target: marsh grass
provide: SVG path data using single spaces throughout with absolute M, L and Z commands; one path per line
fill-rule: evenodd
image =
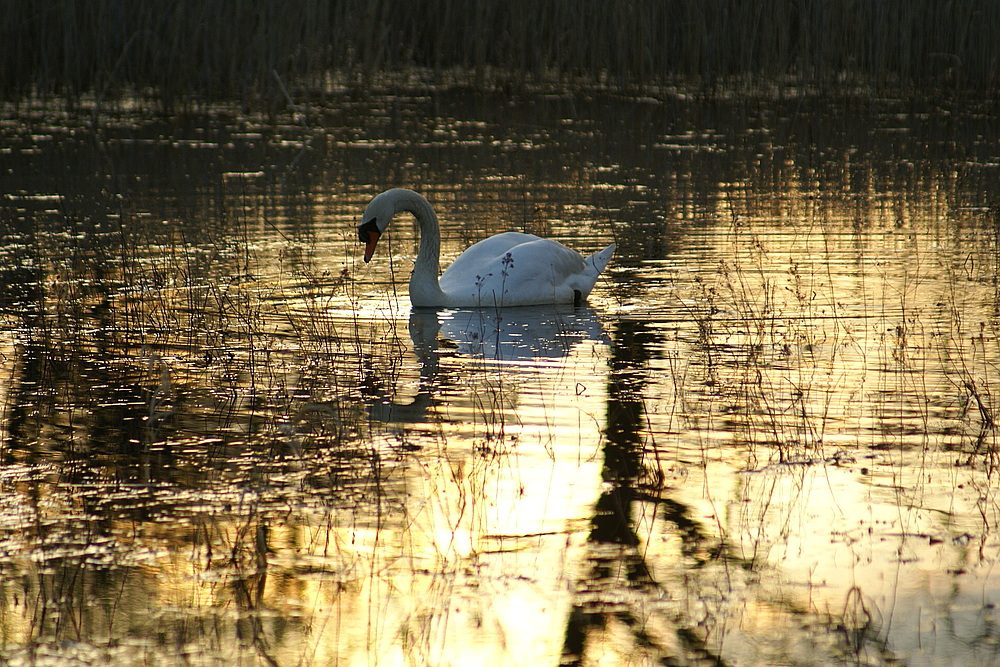
M 163 657 L 154 645 L 99 646 L 101 638 L 124 637 L 148 616 L 148 588 L 159 588 L 141 571 L 151 565 L 161 578 L 184 582 L 155 602 L 173 609 L 155 621 L 160 638 L 194 656 L 231 654 L 233 646 L 265 664 L 274 664 L 266 636 L 274 636 L 266 610 L 275 603 L 264 594 L 274 589 L 270 557 L 278 540 L 290 540 L 329 519 L 335 505 L 349 505 L 366 521 L 379 522 L 384 477 L 380 456 L 359 435 L 364 395 L 360 348 L 398 368 L 402 353 L 394 336 L 365 338 L 357 319 L 331 317 L 330 294 L 348 299 L 344 277 L 320 275 L 294 286 L 265 273 L 250 236 L 237 229 L 221 237 L 216 229 L 192 230 L 180 220 L 168 225 L 132 208 L 127 200 L 97 198 L 87 201 L 9 199 L 1 213 L 19 218 L 3 228 L 3 252 L 21 285 L 1 305 L 5 328 L 20 348 L 4 394 L 1 487 L 4 588 L 16 579 L 23 594 L 0 611 L 5 626 L 22 634 L 2 643 L 3 661 L 33 654 L 67 656 L 66 641 L 86 659 L 132 664 L 138 655 L 161 663 Z M 171 528 L 162 530 L 156 517 L 168 517 Z M 14 498 L 33 498 L 17 508 Z M 289 494 L 297 510 L 289 517 Z M 292 316 L 289 303 L 303 305 Z
M 29 415 L 6 414 L 11 427 L 3 444 L 8 448 L 31 442 L 49 424 L 65 424 L 66 436 L 83 448 L 108 447 L 109 452 L 147 453 L 158 442 L 213 430 L 225 442 L 279 433 L 296 414 L 310 413 L 313 422 L 319 412 L 308 408 L 312 400 L 326 404 L 332 431 L 340 434 L 338 412 L 325 399 L 296 394 L 321 368 L 316 358 L 340 359 L 349 334 L 353 353 L 361 340 L 349 321 L 335 322 L 327 317 L 314 291 L 327 288 L 334 295 L 343 288 L 343 277 L 309 285 L 306 316 L 292 320 L 313 354 L 298 357 L 298 346 L 291 337 L 284 288 L 259 266 L 248 237 L 214 238 L 212 230 L 201 230 L 196 241 L 185 235 L 195 233 L 183 224 L 165 226 L 147 218 L 120 201 L 81 207 L 65 203 L 32 215 L 34 229 L 31 240 L 7 238 L 8 248 L 29 248 L 33 256 L 7 258 L 26 269 L 22 293 L 6 312 L 24 320 L 24 346 L 28 349 L 20 390 L 40 397 Z M 327 397 L 358 396 L 359 368 L 350 369 L 346 360 L 325 380 L 317 380 Z
M 729 0 L 656 2 L 506 2 L 490 0 L 469 4 L 442 0 L 331 0 L 280 8 L 267 1 L 183 3 L 168 2 L 121 3 L 110 0 L 57 2 L 16 0 L 0 8 L 0 41 L 7 45 L 0 57 L 0 95 L 12 100 L 28 94 L 58 94 L 72 101 L 85 93 L 95 96 L 98 106 L 113 97 L 151 94 L 165 107 L 192 98 L 239 99 L 248 104 L 284 106 L 290 88 L 321 92 L 335 81 L 353 84 L 383 73 L 424 68 L 438 76 L 459 73 L 459 79 L 516 86 L 530 81 L 601 82 L 619 87 L 685 81 L 708 90 L 749 83 L 897 87 L 929 94 L 995 89 L 1000 71 L 1000 9 L 991 3 L 894 0 L 868 3 L 776 0 L 749 4 Z
M 907 228 L 871 214 L 869 224 L 884 229 L 880 240 L 859 242 L 842 212 L 818 228 L 786 234 L 780 214 L 733 199 L 723 206 L 717 241 L 723 260 L 704 263 L 700 275 L 668 274 L 684 317 L 649 353 L 656 368 L 646 376 L 651 385 L 639 392 L 649 421 L 641 440 L 643 465 L 661 473 L 646 475 L 651 505 L 664 497 L 682 506 L 701 507 L 699 523 L 716 556 L 699 570 L 691 598 L 714 610 L 705 616 L 720 620 L 727 613 L 704 595 L 717 565 L 729 563 L 722 589 L 739 598 L 745 572 L 757 580 L 749 587 L 765 600 L 768 627 L 785 617 L 805 620 L 821 631 L 810 634 L 811 650 L 834 664 L 880 664 L 897 660 L 894 625 L 908 615 L 895 598 L 864 586 L 845 586 L 812 572 L 811 548 L 837 550 L 862 567 L 877 547 L 851 533 L 874 513 L 901 526 L 902 535 L 879 535 L 891 555 L 919 562 L 940 556 L 937 544 L 963 544 L 972 535 L 985 544 L 998 524 L 995 508 L 998 445 L 996 375 L 1000 359 L 998 319 L 991 297 L 996 285 L 996 261 L 988 208 L 952 212 L 954 229 Z M 956 572 L 991 566 L 991 556 L 982 553 L 968 557 L 959 551 Z M 694 544 L 670 518 L 656 528 L 680 545 Z M 733 487 L 713 488 L 728 465 L 740 469 Z M 740 623 L 750 627 L 755 614 L 753 601 L 740 609 Z M 792 656 L 778 653 L 761 659 L 766 664 L 796 661 Z M 883 504 L 872 500 L 871 487 L 891 499 Z M 849 280 L 842 279 L 845 246 L 848 250 Z M 787 646 L 764 644 L 760 650 L 785 651 Z M 861 492 L 844 479 L 859 475 Z M 644 618 L 655 627 L 656 613 Z M 644 557 L 662 563 L 650 550 Z
M 730 248 L 712 271 L 679 283 L 676 298 L 688 318 L 676 335 L 681 352 L 666 355 L 665 369 L 674 399 L 671 415 L 694 433 L 721 428 L 731 436 L 731 445 L 747 452 L 749 464 L 819 463 L 866 450 L 892 452 L 909 461 L 922 452 L 957 452 L 956 464 L 993 470 L 998 449 L 996 380 L 1000 358 L 998 319 L 988 304 L 995 282 L 996 261 L 987 226 L 975 218 L 993 214 L 982 210 L 961 213 L 963 231 L 941 236 L 936 232 L 892 231 L 886 244 L 851 250 L 861 268 L 849 282 L 835 276 L 832 268 L 844 261 L 837 247 L 846 241 L 834 229 L 788 238 L 757 211 L 743 211 L 731 201 L 731 219 L 725 235 Z M 922 246 L 931 242 L 944 249 L 934 260 L 923 260 Z M 844 305 L 842 293 L 862 291 L 857 304 Z M 894 243 L 906 246 L 913 257 L 901 263 Z
M 577 398 L 603 383 L 607 392 L 566 428 L 574 391 L 553 392 L 542 376 L 502 369 L 493 358 L 475 361 L 429 337 L 422 351 L 403 326 L 398 295 L 383 274 L 339 272 L 340 258 L 282 221 L 263 220 L 269 209 L 241 191 L 205 229 L 133 208 L 128 199 L 6 198 L 4 255 L 11 288 L 0 299 L 0 313 L 28 350 L 12 377 L 25 377 L 4 402 L 20 411 L 0 453 L 11 504 L 3 530 L 16 548 L 0 554 L 11 587 L 33 587 L 7 615 L 27 618 L 38 652 L 70 650 L 107 628 L 107 653 L 140 636 L 145 662 L 160 662 L 160 649 L 196 662 L 241 651 L 239 659 L 268 663 L 269 642 L 291 637 L 301 661 L 315 656 L 324 623 L 342 637 L 353 630 L 401 638 L 416 661 L 431 654 L 440 624 L 459 628 L 454 594 L 491 601 L 489 590 L 541 579 L 530 535 L 502 535 L 480 552 L 461 551 L 467 527 L 481 528 L 501 480 L 523 495 L 533 452 L 545 465 L 557 446 L 603 459 L 588 570 L 575 582 L 583 593 L 570 621 L 627 647 L 631 658 L 693 655 L 708 665 L 724 661 L 727 638 L 744 629 L 745 593 L 763 598 L 768 630 L 778 615 L 798 644 L 803 632 L 849 664 L 862 663 L 885 642 L 879 602 L 852 590 L 819 613 L 797 593 L 822 595 L 832 585 L 807 577 L 803 586 L 774 576 L 816 479 L 846 471 L 857 476 L 849 489 L 885 491 L 880 507 L 907 518 L 933 504 L 950 523 L 935 527 L 934 539 L 961 538 L 963 517 L 922 481 L 943 471 L 946 485 L 968 472 L 985 535 L 995 523 L 997 322 L 996 223 L 982 224 L 982 208 L 955 214 L 956 233 L 907 229 L 879 218 L 880 209 L 857 204 L 858 223 L 833 204 L 835 223 L 788 235 L 775 219 L 802 217 L 802 210 L 786 206 L 795 178 L 768 183 L 762 196 L 706 197 L 720 207 L 718 236 L 708 244 L 692 222 L 683 235 L 719 252 L 711 263 L 688 255 L 674 279 L 675 299 L 626 278 L 604 313 L 612 359 L 599 354 L 577 386 Z M 396 626 L 382 600 L 424 575 L 431 580 L 425 606 Z M 393 543 L 419 541 L 426 527 L 445 537 L 425 561 L 397 555 Z M 530 566 L 495 577 L 482 567 L 489 558 L 510 558 L 526 552 Z M 367 576 L 376 584 L 364 594 L 381 606 L 367 615 L 346 616 Z M 914 237 L 933 241 L 947 271 L 916 260 Z M 380 422 L 372 407 L 394 400 L 415 408 Z M 861 278 L 856 303 L 830 277 L 836 273 Z M 336 613 L 308 617 L 303 600 L 320 600 Z M 357 212 L 333 212 L 332 228 L 352 228 Z M 837 243 L 851 247 L 848 272 L 838 266 Z M 647 238 L 666 233 L 642 227 L 643 214 L 625 212 Z M 871 540 L 886 541 L 886 524 L 869 523 Z M 565 530 L 574 539 L 586 530 L 587 514 Z M 440 509 L 441 524 L 420 523 L 431 506 Z M 540 397 L 545 414 L 528 414 L 529 397 Z M 497 319 L 484 323 L 479 339 L 499 332 Z M 652 257 L 681 257 L 664 242 Z M 539 483 L 547 495 L 560 486 L 551 476 Z M 281 242 L 264 246 L 255 226 Z M 509 209 L 531 211 L 522 195 Z M 690 190 L 676 195 L 694 210 Z M 946 488 L 945 501 L 965 493 Z

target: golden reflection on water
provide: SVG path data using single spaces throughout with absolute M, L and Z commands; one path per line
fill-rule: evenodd
M 763 568 L 753 586 L 726 584 L 733 601 L 709 604 L 716 619 L 738 611 L 738 627 L 716 638 L 721 652 L 747 657 L 749 664 L 805 660 L 805 654 L 768 654 L 769 648 L 789 649 L 770 634 L 795 624 L 799 614 L 840 619 L 853 632 L 858 652 L 887 639 L 895 652 L 932 656 L 941 643 L 969 648 L 990 621 L 998 590 L 991 574 L 998 545 L 992 535 L 1000 517 L 992 452 L 996 446 L 993 391 L 1000 368 L 996 291 L 997 260 L 988 237 L 978 236 L 968 218 L 987 213 L 954 210 L 936 199 L 930 207 L 917 200 L 891 212 L 876 206 L 858 227 L 856 211 L 828 202 L 820 223 L 809 210 L 811 197 L 789 189 L 773 207 L 758 207 L 741 198 L 720 200 L 719 224 L 706 232 L 697 275 L 653 268 L 650 275 L 666 284 L 697 326 L 667 320 L 645 392 L 659 466 L 670 473 L 684 460 L 684 475 L 669 486 L 671 496 L 696 509 L 715 541 L 737 561 Z M 645 539 L 653 550 L 664 539 L 653 526 Z M 941 618 L 963 617 L 962 627 L 943 630 Z M 682 256 L 671 259 L 672 266 L 685 266 Z M 943 218 L 960 229 L 940 227 Z
M 59 589 L 67 578 L 78 578 L 83 590 L 97 590 L 104 603 L 76 620 L 108 630 L 145 659 L 163 661 L 176 650 L 198 663 L 236 643 L 250 660 L 255 653 L 282 663 L 299 660 L 306 645 L 310 661 L 361 664 L 528 664 L 559 659 L 562 631 L 592 507 L 600 485 L 599 453 L 606 388 L 598 381 L 607 356 L 599 340 L 575 344 L 565 358 L 541 363 L 485 366 L 462 371 L 473 360 L 458 358 L 441 372 L 463 373 L 463 398 L 451 401 L 441 428 L 408 432 L 401 423 L 372 424 L 371 447 L 385 459 L 375 488 L 374 513 L 366 515 L 351 507 L 299 508 L 294 499 L 284 511 L 249 490 L 225 498 L 226 488 L 184 501 L 185 491 L 164 487 L 163 501 L 181 504 L 186 521 L 119 523 L 108 531 L 106 545 L 87 537 L 81 548 L 132 564 L 109 590 L 93 579 L 86 565 L 42 566 L 16 560 L 25 578 Z M 4 625 L 8 641 L 27 642 L 42 626 L 60 634 L 58 616 L 74 614 L 73 606 L 86 604 L 84 596 L 48 607 L 46 621 L 26 598 L 31 588 L 14 594 L 14 610 Z M 166 632 L 167 646 L 147 645 L 141 637 Z M 48 501 L 33 521 L 51 522 L 52 503 Z M 502 386 L 503 401 L 484 401 L 481 396 Z M 70 497 L 57 515 L 78 513 Z M 129 661 L 111 649 L 115 661 Z M 137 643 L 123 637 L 134 632 Z
M 770 128 L 694 130 L 636 103 L 635 140 L 623 149 L 620 108 L 604 120 L 585 100 L 556 100 L 551 109 L 506 104 L 497 120 L 467 123 L 447 115 L 430 126 L 409 117 L 341 110 L 306 177 L 227 159 L 218 189 L 203 183 L 183 200 L 169 189 L 75 219 L 51 203 L 62 196 L 12 194 L 11 220 L 33 221 L 35 238 L 13 236 L 5 257 L 38 248 L 45 308 L 20 310 L 1 297 L 0 402 L 4 409 L 0 506 L 0 655 L 22 665 L 68 659 L 109 663 L 218 664 L 235 652 L 243 664 L 709 664 L 994 663 L 998 503 L 995 480 L 998 349 L 997 220 L 986 184 L 995 167 L 897 156 L 878 132 L 849 141 L 817 123 L 813 145 L 776 146 Z M 512 226 L 551 235 L 587 252 L 618 240 L 620 252 L 586 308 L 562 313 L 409 313 L 404 287 L 417 240 L 412 226 L 397 224 L 377 266 L 358 261 L 353 228 L 366 201 L 388 178 L 422 186 L 442 213 L 444 262 L 477 238 Z M 185 179 L 225 141 L 177 141 L 164 139 Z M 270 147 L 297 165 L 308 139 L 283 126 Z M 410 154 L 397 172 L 384 166 L 397 152 Z M 35 281 L 9 287 L 30 298 Z
M 307 564 L 320 576 L 300 598 L 298 612 L 311 630 L 308 640 L 317 653 L 347 664 L 367 664 L 375 655 L 379 664 L 533 664 L 558 661 L 573 572 L 577 570 L 587 525 L 599 484 L 600 416 L 604 403 L 604 388 L 589 379 L 603 357 L 599 347 L 584 342 L 558 364 L 483 369 L 466 378 L 467 399 L 502 384 L 509 393 L 507 404 L 452 401 L 448 407 L 462 415 L 443 433 L 406 436 L 392 423 L 373 432 L 375 447 L 389 453 L 405 436 L 412 450 L 384 472 L 380 483 L 392 490 L 393 507 L 383 516 L 361 520 L 350 510 L 331 525 L 308 529 L 295 553 L 285 552 L 276 564 L 293 571 Z M 266 601 L 265 607 L 288 604 L 280 598 Z M 580 381 L 588 381 L 589 388 L 579 391 Z M 476 420 L 469 413 L 487 411 Z M 274 647 L 278 658 L 286 647 Z M 295 643 L 286 646 L 295 656 Z

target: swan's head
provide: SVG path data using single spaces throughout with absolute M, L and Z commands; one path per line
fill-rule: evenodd
M 370 261 L 374 253 L 377 244 L 383 230 L 379 227 L 379 218 L 373 217 L 359 225 L 359 238 L 361 242 L 365 243 L 365 250 L 363 258 L 366 264 Z
M 399 194 L 393 190 L 389 190 L 374 197 L 367 207 L 362 217 L 362 222 L 358 227 L 360 241 L 365 244 L 364 260 L 367 264 L 373 255 L 379 239 L 389 225 L 393 217 L 398 211 Z
M 373 198 L 365 210 L 359 228 L 359 238 L 365 245 L 364 261 L 369 263 L 379 239 L 391 222 L 395 214 L 406 211 L 414 214 L 423 232 L 426 225 L 433 229 L 430 236 L 436 241 L 438 237 L 437 220 L 432 208 L 428 201 L 420 195 L 408 189 L 396 188 L 385 191 Z

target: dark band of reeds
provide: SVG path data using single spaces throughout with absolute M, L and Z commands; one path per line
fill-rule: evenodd
M 180 96 L 247 99 L 280 97 L 281 80 L 314 87 L 330 72 L 370 75 L 414 66 L 539 79 L 582 78 L 624 86 L 646 83 L 681 82 L 712 86 L 736 78 L 754 81 L 788 80 L 803 84 L 993 90 L 1000 76 L 1000 3 L 971 0 L 774 0 L 392 0 L 199 0 L 8 0 L 0 4 L 0 95 L 9 100 L 35 93 L 65 95 L 152 92 L 167 99 Z

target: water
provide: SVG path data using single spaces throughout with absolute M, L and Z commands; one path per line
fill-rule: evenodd
M 673 94 L 632 98 L 592 91 L 513 98 L 431 88 L 360 96 L 342 90 L 291 118 L 254 118 L 220 108 L 172 120 L 124 110 L 99 117 L 25 106 L 3 121 L 0 382 L 0 656 L 9 664 L 559 664 L 997 664 L 997 378 L 1000 373 L 998 155 L 989 108 L 793 96 L 788 100 L 698 102 Z M 483 236 L 512 228 L 553 237 L 587 254 L 616 240 L 619 251 L 585 308 L 410 311 L 405 291 L 417 230 L 401 216 L 366 266 L 354 229 L 370 196 L 396 185 L 414 187 L 432 200 L 442 221 L 444 263 Z

